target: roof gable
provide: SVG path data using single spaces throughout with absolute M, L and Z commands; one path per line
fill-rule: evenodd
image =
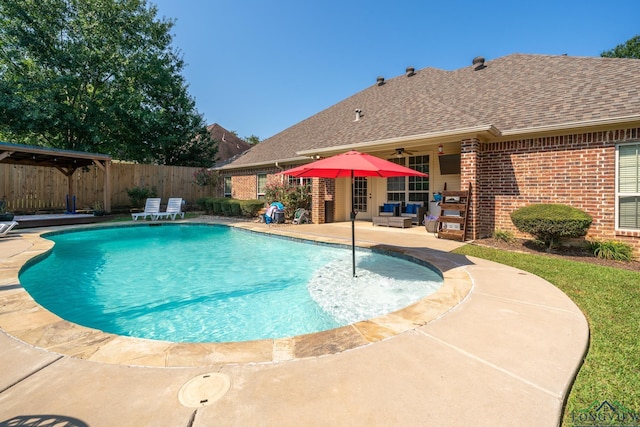
M 227 130 L 215 122 L 214 124 L 208 126 L 207 129 L 212 139 L 218 142 L 218 152 L 216 158 L 216 165 L 224 164 L 240 154 L 251 148 L 251 144 L 238 137 L 233 133 Z

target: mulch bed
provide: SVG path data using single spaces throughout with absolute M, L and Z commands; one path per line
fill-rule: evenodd
M 584 248 L 572 246 L 561 247 L 549 253 L 546 252 L 544 247 L 540 247 L 530 240 L 524 239 L 517 239 L 510 243 L 492 238 L 474 240 L 473 244 L 490 247 L 498 249 L 543 255 L 575 261 L 588 263 L 640 272 L 640 261 L 636 261 L 625 262 L 598 258 Z

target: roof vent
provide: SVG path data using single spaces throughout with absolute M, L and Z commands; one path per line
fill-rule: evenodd
M 406 75 L 407 77 L 411 77 L 411 76 L 415 75 L 415 68 L 410 66 L 406 68 Z
M 385 81 L 384 77 L 380 76 L 378 77 L 377 78 L 377 85 L 380 86 L 384 84 L 385 82 Z
M 474 70 L 477 71 L 483 69 L 487 67 L 484 65 L 485 59 L 485 58 L 481 56 L 476 56 L 472 61 L 472 65 L 474 66 Z
M 355 120 L 353 121 L 359 121 L 363 114 L 361 109 L 355 109 Z

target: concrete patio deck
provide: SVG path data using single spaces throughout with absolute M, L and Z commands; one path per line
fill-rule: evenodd
M 424 426 L 492 426 L 499 425 L 554 426 L 560 423 L 563 401 L 587 349 L 589 332 L 584 316 L 568 297 L 546 281 L 525 272 L 491 262 L 449 253 L 461 243 L 436 238 L 422 227 L 404 229 L 375 227 L 369 222 L 357 222 L 356 237 L 358 246 L 383 247 L 429 261 L 442 271 L 446 281 L 442 291 L 399 312 L 332 331 L 289 339 L 223 344 L 176 344 L 112 336 L 65 322 L 35 304 L 20 286 L 16 274 L 29 258 L 51 247 L 39 234 L 50 229 L 15 230 L 0 241 L 0 425 L 30 426 L 68 422 L 68 426 Z M 351 223 L 272 226 L 248 222 L 229 224 L 256 231 L 350 245 Z

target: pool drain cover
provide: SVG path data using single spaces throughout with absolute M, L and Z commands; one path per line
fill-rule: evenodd
M 188 407 L 201 407 L 209 405 L 220 399 L 230 389 L 230 380 L 228 376 L 218 373 L 207 373 L 194 378 L 183 385 L 178 394 L 179 400 L 182 405 Z

